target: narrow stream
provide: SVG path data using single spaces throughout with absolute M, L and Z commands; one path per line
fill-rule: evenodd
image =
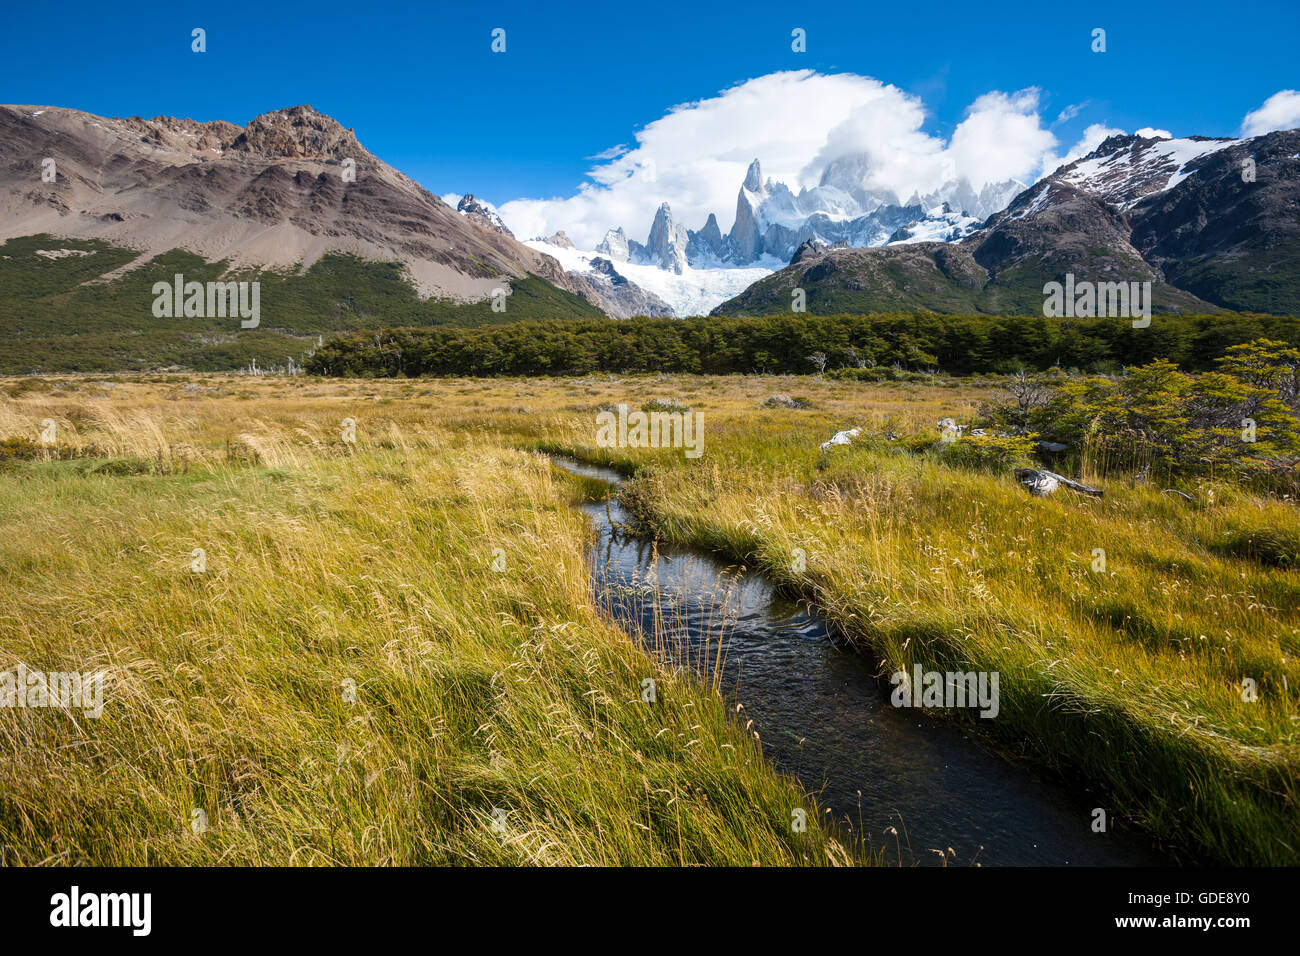
M 1161 865 L 1169 863 L 1133 831 L 1093 833 L 1091 808 L 1103 805 L 985 751 L 973 737 L 955 726 L 891 706 L 865 657 L 835 643 L 820 617 L 779 595 L 762 576 L 726 565 L 710 556 L 651 543 L 614 531 L 627 517 L 616 501 L 583 504 L 598 533 L 591 557 L 597 599 L 624 628 L 650 642 L 655 632 L 666 636 L 676 657 L 696 662 L 753 721 L 767 755 L 781 771 L 795 777 L 840 819 L 884 849 L 890 862 L 937 866 L 948 849 L 948 865 Z M 623 477 L 609 470 L 556 457 L 555 464 L 571 473 L 617 485 Z

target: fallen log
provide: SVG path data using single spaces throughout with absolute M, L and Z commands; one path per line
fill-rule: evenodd
M 1072 480 L 1056 473 L 1043 469 L 1016 469 L 1014 473 L 1017 480 L 1037 496 L 1044 497 L 1053 493 L 1062 485 L 1078 493 L 1098 497 L 1103 497 L 1103 491 Z

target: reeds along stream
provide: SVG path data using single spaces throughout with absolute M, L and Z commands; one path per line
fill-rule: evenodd
M 962 729 L 913 710 L 894 708 L 867 658 L 835 643 L 822 620 L 808 608 L 781 597 L 764 577 L 704 555 L 628 536 L 617 529 L 627 518 L 615 499 L 582 505 L 598 532 L 590 558 L 597 601 L 660 659 L 695 670 L 740 710 L 741 720 L 752 720 L 768 759 L 814 794 L 820 808 L 901 865 L 1157 865 L 1166 862 L 1131 831 L 1093 832 L 1093 809 L 1105 803 L 1068 790 L 987 752 Z M 623 479 L 616 472 L 558 458 L 555 464 L 571 473 L 617 485 Z

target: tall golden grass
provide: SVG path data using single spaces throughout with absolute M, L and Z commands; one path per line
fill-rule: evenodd
M 198 403 L 179 381 L 122 381 L 107 389 L 80 379 L 55 392 L 25 391 L 0 403 L 0 432 L 35 437 L 44 418 L 59 422 L 61 450 L 0 467 L 0 666 L 105 673 L 105 712 L 97 720 L 75 710 L 0 708 L 0 859 L 9 864 L 613 864 L 654 865 L 847 864 L 865 859 L 822 826 L 812 799 L 766 764 L 756 743 L 713 690 L 670 661 L 655 661 L 592 606 L 584 521 L 568 504 L 576 491 L 540 456 L 505 448 L 490 421 L 462 421 L 454 430 L 427 406 L 382 405 L 393 393 L 306 383 L 203 380 Z M 106 456 L 141 462 L 140 470 L 110 473 L 90 467 Z M 342 418 L 358 421 L 356 442 L 342 440 Z M 807 810 L 807 833 L 791 829 L 795 809 Z M 647 677 L 658 683 L 653 705 L 640 698 Z M 497 548 L 505 555 L 505 571 L 492 570 Z M 207 568 L 192 570 L 201 547 Z
M 1275 560 L 1299 525 L 1294 505 L 1215 480 L 1188 484 L 1189 502 L 1092 462 L 1083 478 L 1104 484 L 1105 498 L 1031 498 L 1009 475 L 968 470 L 880 443 L 820 452 L 817 445 L 842 427 L 913 434 L 970 414 L 997 386 L 864 385 L 807 378 L 657 376 L 541 380 L 285 381 L 200 376 L 14 383 L 0 402 L 0 435 L 36 440 L 42 419 L 55 418 L 64 447 L 0 469 L 1 664 L 77 662 L 110 668 L 115 708 L 98 721 L 0 710 L 0 838 L 7 860 L 123 862 L 837 862 L 856 857 L 822 829 L 790 834 L 790 809 L 810 801 L 769 770 L 715 692 L 684 669 L 646 655 L 591 605 L 582 522 L 568 507 L 569 489 L 532 450 L 560 451 L 638 474 L 627 500 L 657 535 L 754 564 L 809 598 L 882 669 L 999 670 L 1000 718 L 971 724 L 998 746 L 1091 789 L 1111 815 L 1135 821 L 1183 860 L 1294 865 L 1300 845 L 1296 655 L 1300 653 L 1300 573 Z M 705 456 L 595 446 L 594 412 L 603 405 L 673 398 L 704 414 Z M 661 673 L 660 710 L 638 708 L 640 679 Z M 774 392 L 807 397 L 809 409 L 760 408 Z M 201 839 L 189 831 L 189 813 L 207 807 L 211 827 Z M 191 549 L 208 547 L 209 573 L 188 573 Z M 359 702 L 344 704 L 337 683 L 354 678 Z M 505 549 L 508 573 L 490 571 L 492 548 Z M 357 422 L 357 442 L 342 441 L 343 418 Z M 792 570 L 793 549 L 807 552 L 807 570 Z M 507 809 L 504 840 L 491 810 Z M 99 468 L 106 457 L 135 467 Z

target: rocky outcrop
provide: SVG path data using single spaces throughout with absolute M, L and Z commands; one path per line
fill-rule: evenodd
M 803 242 L 795 252 L 790 261 L 789 265 L 793 266 L 821 256 L 831 247 L 817 239 L 808 239 Z
M 542 241 L 558 248 L 567 249 L 576 249 L 574 244 L 563 230 L 560 230 L 551 236 L 544 238 Z
M 710 213 L 703 228 L 697 232 L 688 231 L 687 257 L 690 264 L 721 262 L 726 253 L 726 245 L 715 215 Z
M 513 238 L 513 234 L 501 218 L 492 207 L 476 199 L 473 194 L 466 194 L 458 202 L 457 211 L 471 221 L 502 234 Z
M 608 230 L 601 242 L 596 246 L 595 251 L 615 261 L 627 262 L 630 254 L 628 237 L 621 226 L 617 230 Z
M 598 257 L 591 260 L 591 272 L 570 272 L 570 277 L 580 286 L 578 294 L 613 318 L 630 318 L 636 316 L 659 317 L 672 317 L 674 313 L 670 306 L 660 298 L 639 287 L 618 272 L 610 260 Z
M 164 149 L 196 149 L 201 152 L 220 154 L 229 148 L 243 133 L 243 129 L 235 124 L 223 121 L 205 122 L 162 116 L 148 120 L 138 117 L 133 117 L 123 121 L 127 127 L 138 131 L 142 142 Z
M 681 274 L 688 265 L 687 250 L 689 239 L 686 228 L 674 221 L 669 204 L 665 201 L 658 209 L 641 257 L 647 264 L 653 264 L 664 270 Z
M 734 225 L 727 238 L 727 244 L 731 259 L 739 263 L 753 262 L 763 254 L 763 240 L 755 207 L 764 199 L 760 162 L 756 158 L 748 168 L 746 177 L 738 195 Z
M 294 159 L 359 160 L 364 151 L 351 129 L 346 129 L 331 117 L 318 113 L 308 104 L 274 111 L 255 117 L 230 145 L 230 150 L 246 152 L 267 160 Z

